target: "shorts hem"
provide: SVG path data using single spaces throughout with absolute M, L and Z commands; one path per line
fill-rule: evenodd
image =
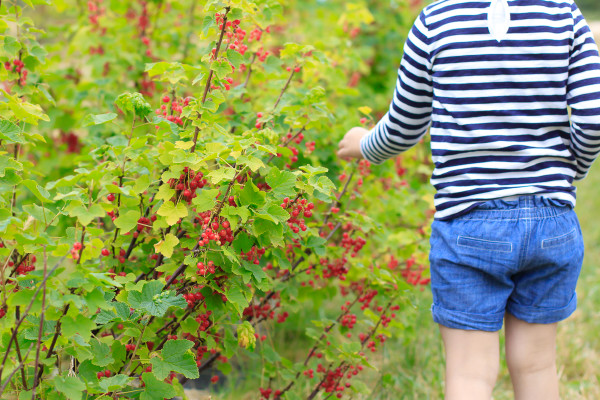
M 576 310 L 577 304 L 577 297 L 575 292 L 569 302 L 565 307 L 557 309 L 553 309 L 530 306 L 524 306 L 510 301 L 507 305 L 507 311 L 519 319 L 529 323 L 548 324 L 558 322 L 566 319 Z
M 439 306 L 440 305 L 433 304 L 431 310 L 434 322 L 449 328 L 465 330 L 473 330 L 494 332 L 499 331 L 502 327 L 504 315 L 504 312 L 492 314 L 481 314 L 469 313 L 453 310 L 449 310 Z

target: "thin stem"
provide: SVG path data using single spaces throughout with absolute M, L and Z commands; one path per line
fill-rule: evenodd
M 31 399 L 35 400 L 35 395 L 36 389 L 39 383 L 38 374 L 38 367 L 43 373 L 43 366 L 40 367 L 39 362 L 40 349 L 41 345 L 45 312 L 46 290 L 46 285 L 44 280 L 44 285 L 42 296 L 42 305 L 40 317 L 40 326 L 38 331 L 38 335 L 36 347 L 36 354 L 34 368 L 34 381 L 32 391 L 32 395 Z M 43 275 L 46 279 L 47 269 L 47 257 L 46 246 L 44 246 L 44 266 Z
M 223 17 L 222 27 L 214 56 L 215 61 L 217 59 L 222 44 L 227 22 L 228 14 L 231 8 L 229 7 L 225 7 L 225 13 Z M 211 69 L 209 72 L 202 99 L 202 104 L 204 104 L 207 98 L 208 94 L 212 81 L 214 71 Z M 200 129 L 197 125 L 195 128 L 193 140 L 193 145 L 191 149 L 191 153 L 194 153 L 195 151 L 197 140 Z

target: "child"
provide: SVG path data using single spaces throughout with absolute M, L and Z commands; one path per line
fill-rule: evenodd
M 412 147 L 430 129 L 434 170 L 431 181 L 437 191 L 435 198 L 436 212 L 432 226 L 430 258 L 433 320 L 439 324 L 446 355 L 446 400 L 490 399 L 499 368 L 499 332 L 505 320 L 507 362 L 517 400 L 559 400 L 555 345 L 557 322 L 566 319 L 576 308 L 575 288 L 583 260 L 583 240 L 574 207 L 576 190 L 572 181 L 583 179 L 600 152 L 600 60 L 598 49 L 587 24 L 573 0 L 440 0 L 423 9 L 405 43 L 394 98 L 389 111 L 371 131 L 353 127 L 340 143 L 338 155 L 343 159 L 362 158 L 378 164 Z

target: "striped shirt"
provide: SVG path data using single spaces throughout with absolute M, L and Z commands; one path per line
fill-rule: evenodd
M 430 181 L 437 190 L 435 197 L 436 219 L 447 220 L 463 214 L 487 200 L 535 194 L 575 206 L 576 190 L 572 181 L 583 179 L 600 152 L 600 59 L 597 46 L 588 25 L 573 0 L 440 0 L 425 8 L 415 22 L 405 43 L 393 100 L 388 112 L 360 142 L 361 153 L 376 165 L 416 145 L 430 129 L 432 156 L 435 168 Z

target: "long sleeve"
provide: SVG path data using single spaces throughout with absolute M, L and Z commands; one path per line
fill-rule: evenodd
M 600 155 L 600 59 L 598 48 L 588 25 L 577 6 L 573 2 L 572 11 L 574 22 L 574 35 L 571 49 L 567 93 L 567 101 L 571 109 L 571 150 L 577 159 L 577 172 L 574 180 L 581 180 L 586 176 L 593 162 Z
M 403 152 L 418 143 L 427 131 L 431 122 L 433 90 L 429 46 L 430 39 L 423 11 L 415 22 L 404 45 L 404 52 L 398 72 L 398 76 L 393 100 L 387 113 L 366 136 L 361 139 L 360 148 L 364 158 L 373 163 L 378 164 Z

